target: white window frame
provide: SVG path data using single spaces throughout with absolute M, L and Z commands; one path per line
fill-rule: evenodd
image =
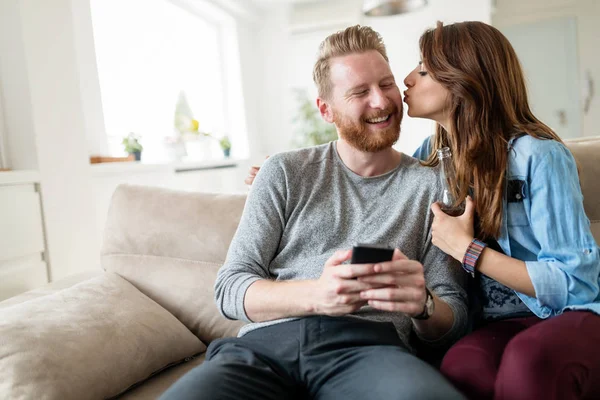
M 241 70 L 237 26 L 238 20 L 232 11 L 214 4 L 209 0 L 163 0 L 166 2 L 185 11 L 194 17 L 215 28 L 218 42 L 220 68 L 222 72 L 220 79 L 223 90 L 222 95 L 221 106 L 226 116 L 223 122 L 222 132 L 228 135 L 233 144 L 232 153 L 236 159 L 243 159 L 248 158 L 249 154 L 248 132 L 245 111 L 245 105 L 240 95 L 243 91 L 243 84 L 241 76 Z M 109 142 L 115 138 L 105 133 Z
M 243 91 L 243 83 L 241 79 L 241 69 L 239 47 L 237 35 L 237 22 L 233 14 L 240 13 L 249 19 L 256 18 L 248 9 L 235 7 L 231 9 L 218 7 L 208 1 L 188 0 L 166 0 L 178 6 L 209 23 L 217 26 L 219 30 L 218 36 L 219 40 L 220 58 L 223 70 L 222 79 L 222 85 L 224 89 L 223 98 L 223 106 L 226 113 L 231 118 L 226 118 L 224 128 L 234 143 L 234 152 L 236 158 L 244 159 L 249 157 L 248 133 L 244 102 L 235 104 Z M 232 6 L 237 4 L 224 2 L 223 6 Z

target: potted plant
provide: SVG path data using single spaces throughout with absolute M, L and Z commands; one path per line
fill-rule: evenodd
M 134 155 L 136 161 L 141 161 L 141 154 L 143 147 L 140 142 L 140 137 L 131 131 L 127 137 L 123 138 L 122 142 L 124 149 L 126 153 Z
M 219 140 L 219 144 L 222 150 L 225 157 L 228 158 L 230 155 L 231 148 L 232 146 L 228 136 L 224 136 L 220 139 Z
M 296 115 L 293 120 L 295 131 L 294 145 L 298 147 L 314 146 L 330 142 L 338 138 L 337 131 L 335 125 L 325 122 L 321 117 L 318 110 L 310 99 L 305 89 L 293 89 L 298 107 Z

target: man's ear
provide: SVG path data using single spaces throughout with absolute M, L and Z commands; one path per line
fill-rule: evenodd
M 323 98 L 318 97 L 316 100 L 316 104 L 322 117 L 325 121 L 329 123 L 333 123 L 333 111 L 329 103 L 322 99 Z

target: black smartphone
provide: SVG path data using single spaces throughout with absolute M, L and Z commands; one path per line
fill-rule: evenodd
M 376 245 L 370 244 L 357 244 L 353 248 L 351 260 L 351 264 L 366 264 L 390 261 L 392 260 L 394 249 Z

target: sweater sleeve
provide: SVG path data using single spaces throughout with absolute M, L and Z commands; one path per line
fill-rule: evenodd
M 422 259 L 421 261 L 424 267 L 426 284 L 429 289 L 450 307 L 454 315 L 454 322 L 452 327 L 444 336 L 433 341 L 424 339 L 417 334 L 420 340 L 430 347 L 441 348 L 447 348 L 467 333 L 468 327 L 468 305 L 466 288 L 467 280 L 467 275 L 462 268 L 459 262 L 449 256 L 431 243 L 431 234 L 429 234 Z
M 215 284 L 215 300 L 218 308 L 222 315 L 229 319 L 236 319 L 251 322 L 245 311 L 244 304 L 245 294 L 249 286 L 257 280 L 270 279 L 269 266 L 276 254 L 285 225 L 285 213 L 287 193 L 287 181 L 281 158 L 276 155 L 271 157 L 264 163 L 256 177 L 249 195 L 237 230 L 230 245 L 225 263 L 218 272 Z

